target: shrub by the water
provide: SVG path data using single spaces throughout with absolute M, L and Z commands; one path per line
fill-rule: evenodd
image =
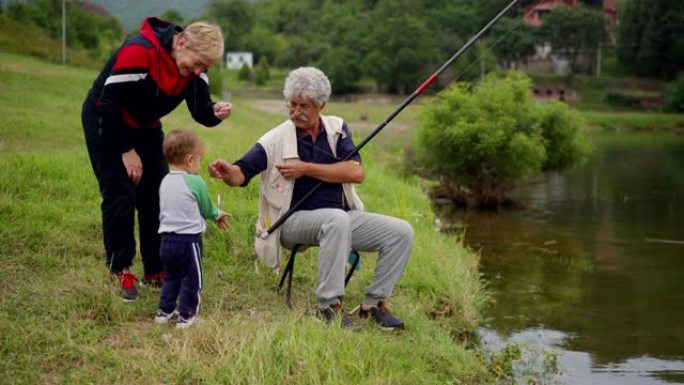
M 664 98 L 664 109 L 668 112 L 684 112 L 684 74 L 676 80 L 668 85 L 665 91 Z
M 569 167 L 582 161 L 589 151 L 589 147 L 581 130 L 583 121 L 563 103 L 535 104 L 530 96 L 531 80 L 521 72 L 509 72 L 504 75 L 492 74 L 482 83 L 475 85 L 460 83 L 452 86 L 438 94 L 435 104 L 427 107 L 421 116 L 419 132 L 419 159 L 428 172 L 452 185 L 469 190 L 478 204 L 499 206 L 505 199 L 505 195 L 516 183 L 543 171 L 558 170 Z

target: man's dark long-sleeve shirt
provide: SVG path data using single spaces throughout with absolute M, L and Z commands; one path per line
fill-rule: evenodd
M 333 155 L 328 142 L 324 125 L 321 120 L 321 129 L 314 143 L 311 136 L 303 134 L 297 131 L 297 150 L 300 161 L 313 163 L 326 164 L 339 162 L 356 148 L 351 138 L 351 133 L 345 122 L 342 127 L 347 137 L 339 139 L 336 150 L 337 158 Z M 302 205 L 298 210 L 313 210 L 323 208 L 336 208 L 343 209 L 343 192 L 342 185 L 338 183 L 329 183 L 323 182 L 322 186 L 310 197 Z M 233 163 L 240 168 L 246 179 L 241 186 L 246 186 L 253 177 L 267 168 L 267 154 L 261 144 L 257 143 L 239 160 Z M 295 180 L 291 206 L 300 201 L 320 180 L 306 176 Z M 350 160 L 361 162 L 360 154 L 356 154 Z

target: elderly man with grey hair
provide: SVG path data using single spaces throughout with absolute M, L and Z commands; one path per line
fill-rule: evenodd
M 318 285 L 315 293 L 319 307 L 319 316 L 330 323 L 339 318 L 342 313 L 345 267 L 350 250 L 378 253 L 373 280 L 364 290 L 365 298 L 359 308 L 359 315 L 377 323 L 382 329 L 403 329 L 405 324 L 388 311 L 386 303 L 409 258 L 413 242 L 413 229 L 406 221 L 388 216 L 364 212 L 363 205 L 353 186 L 364 181 L 364 171 L 358 153 L 347 160 L 342 160 L 356 149 L 349 129 L 342 118 L 321 114 L 331 94 L 330 82 L 323 72 L 313 67 L 302 67 L 292 71 L 286 79 L 284 91 L 290 118 L 261 137 L 255 145 L 240 159 L 233 164 L 220 159 L 209 164 L 210 175 L 221 179 L 230 186 L 246 186 L 255 175 L 261 174 L 258 220 L 256 226 L 255 250 L 261 260 L 271 268 L 278 269 L 280 262 L 280 245 L 290 248 L 300 245 L 319 245 Z M 307 194 L 318 182 L 324 182 L 276 231 L 264 240 L 258 236 Z M 342 319 L 342 326 L 350 326 L 351 319 L 345 315 Z

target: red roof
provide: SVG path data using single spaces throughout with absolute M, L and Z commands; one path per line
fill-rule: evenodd
M 617 0 L 603 0 L 603 7 L 604 11 L 613 13 L 617 12 Z

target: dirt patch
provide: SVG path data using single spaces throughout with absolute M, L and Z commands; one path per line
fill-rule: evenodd
M 258 99 L 250 100 L 250 104 L 257 109 L 270 113 L 280 114 L 287 115 L 287 110 L 285 101 L 281 100 Z

